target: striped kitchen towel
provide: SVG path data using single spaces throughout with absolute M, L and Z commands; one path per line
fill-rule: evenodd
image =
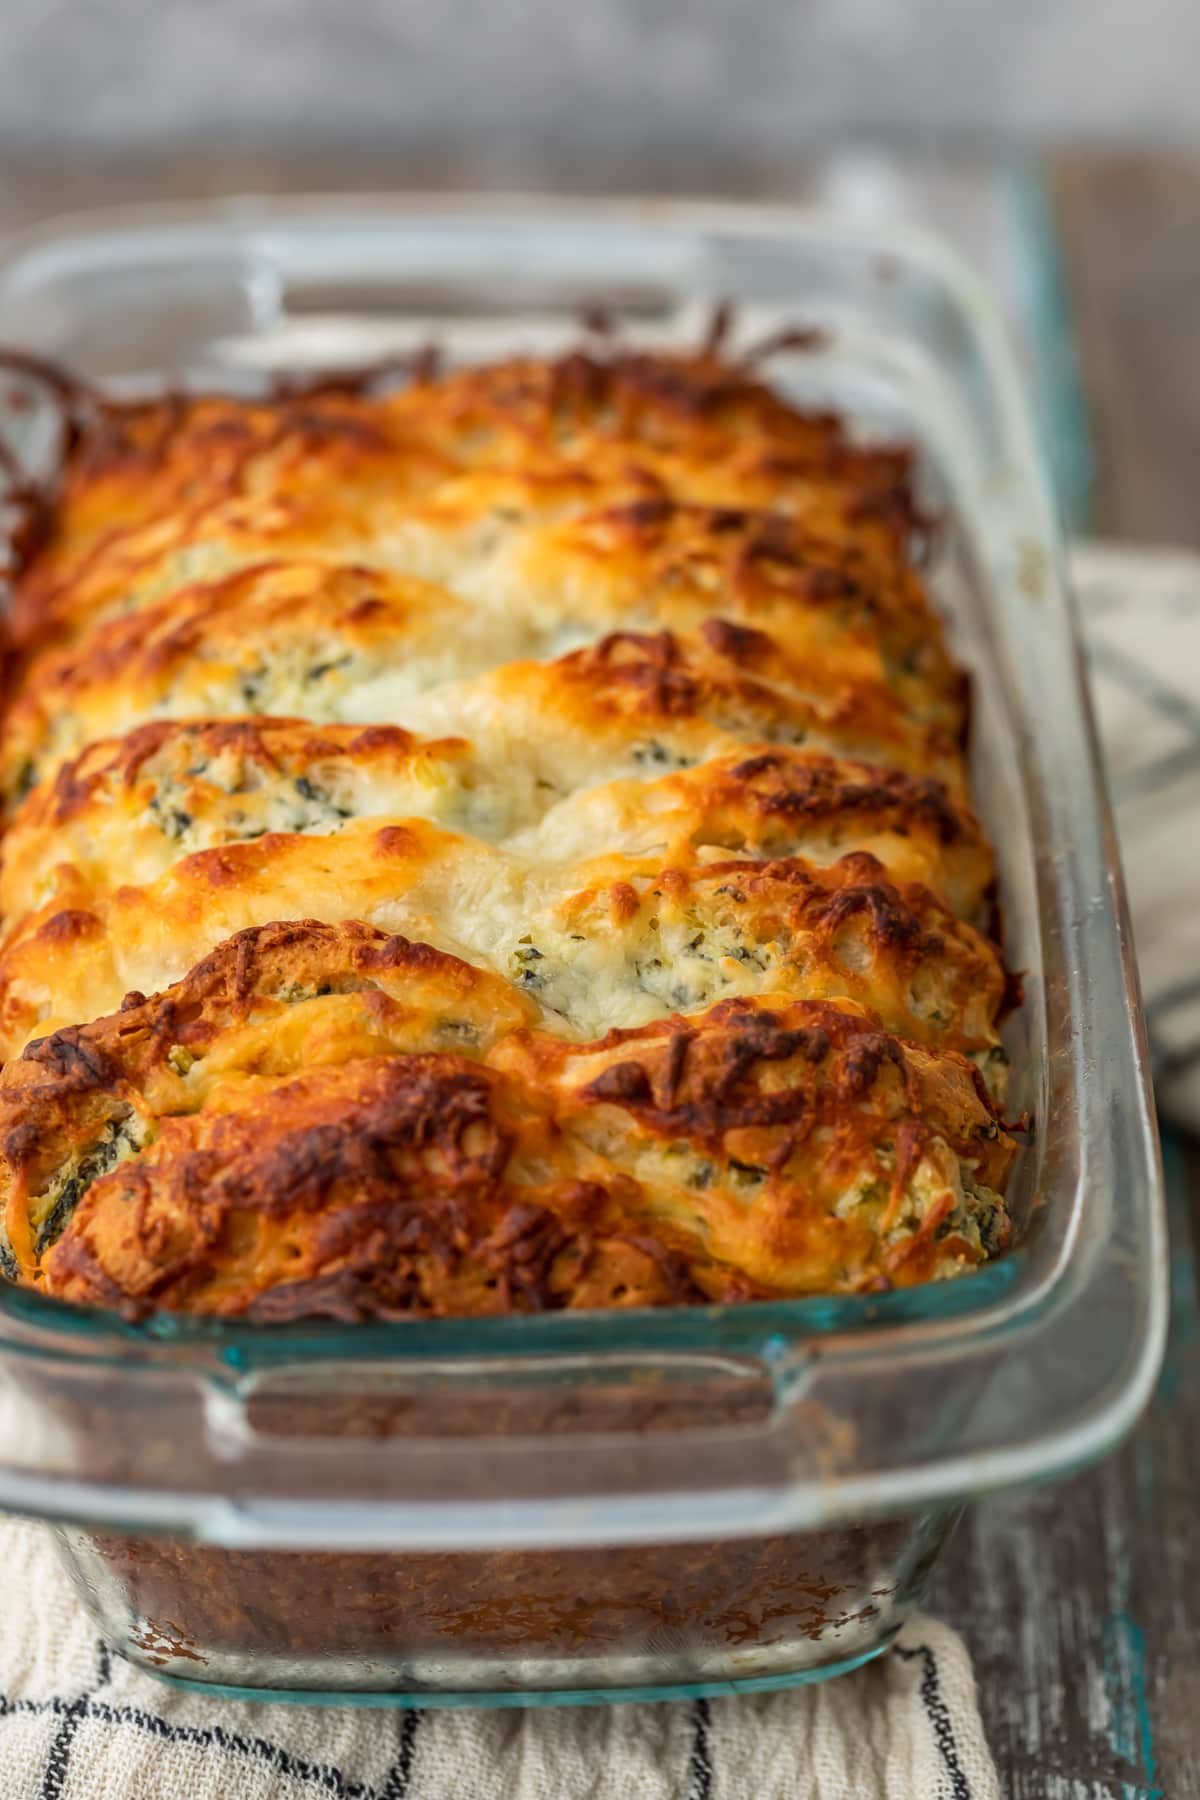
M 0 1638 L 0 1800 L 370 1800 L 800 1800 L 1000 1800 L 980 1721 L 969 1657 L 954 1632 L 926 1617 L 912 1618 L 890 1656 L 836 1681 L 769 1695 L 672 1703 L 491 1711 L 399 1711 L 235 1702 L 171 1688 L 114 1656 L 94 1633 L 59 1562 L 48 1527 L 8 1519 L 0 1522 L 0 1557 L 7 1572 Z
M 1093 695 L 1105 754 L 1131 907 L 1160 1112 L 1175 1125 L 1200 1132 L 1200 798 L 1200 557 L 1190 552 L 1089 544 L 1076 548 L 1072 569 L 1088 651 Z

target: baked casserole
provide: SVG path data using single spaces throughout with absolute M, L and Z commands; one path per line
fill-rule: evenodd
M 966 692 L 921 574 L 926 531 L 908 451 L 859 443 L 838 416 L 796 410 L 716 341 L 693 354 L 651 355 L 615 348 L 443 372 L 421 358 L 405 380 L 349 378 L 254 398 L 178 394 L 130 403 L 62 384 L 68 447 L 51 503 L 27 503 L 14 588 L 0 783 L 7 820 L 0 877 L 0 1175 L 5 1273 L 57 1296 L 122 1310 L 355 1319 L 655 1305 L 879 1290 L 965 1273 L 1006 1246 L 1003 1014 L 1014 993 L 996 937 L 993 856 L 967 795 Z

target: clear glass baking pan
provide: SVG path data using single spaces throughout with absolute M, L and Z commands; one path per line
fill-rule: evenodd
M 986 296 L 942 249 L 906 235 L 880 239 L 792 211 L 664 204 L 503 203 L 443 199 L 259 202 L 86 217 L 28 235 L 0 258 L 0 341 L 40 349 L 127 389 L 170 379 L 251 387 L 270 371 L 358 365 L 436 341 L 462 357 L 576 341 L 581 311 L 600 308 L 641 343 L 694 339 L 716 300 L 731 300 L 748 335 L 799 323 L 823 328 L 816 346 L 775 359 L 771 376 L 802 400 L 838 405 L 868 431 L 912 440 L 946 524 L 934 572 L 960 654 L 975 673 L 974 792 L 998 850 L 1010 964 L 1025 972 L 1026 1003 L 1010 1023 L 1014 1109 L 1028 1107 L 1036 1123 L 1013 1186 L 1020 1241 L 1010 1255 L 965 1280 L 885 1295 L 710 1308 L 364 1326 L 258 1327 L 162 1318 L 137 1327 L 0 1287 L 0 1505 L 58 1522 L 63 1552 L 102 1631 L 127 1655 L 167 1676 L 234 1691 L 384 1702 L 503 1704 L 772 1686 L 829 1673 L 879 1652 L 899 1628 L 962 1501 L 996 1486 L 1060 1474 L 1105 1451 L 1131 1426 L 1150 1390 L 1163 1346 L 1166 1294 L 1161 1182 L 1127 922 L 1051 500 L 1002 328 Z M 2 421 L 28 460 L 53 453 L 37 410 Z

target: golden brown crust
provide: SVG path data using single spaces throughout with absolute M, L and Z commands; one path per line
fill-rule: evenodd
M 283 1318 L 291 1311 L 349 1311 L 358 1294 L 356 1310 L 379 1316 L 542 1309 L 555 1303 L 608 1299 L 603 1287 L 645 1262 L 638 1299 L 701 1298 L 682 1261 L 651 1235 L 657 1254 L 638 1249 L 636 1220 L 599 1185 L 564 1174 L 540 1181 L 535 1189 L 504 1178 L 511 1145 L 533 1122 L 508 1085 L 454 1056 L 443 1054 L 376 1060 L 366 1067 L 304 1075 L 273 1090 L 269 1109 L 168 1121 L 154 1146 L 84 1197 L 71 1230 L 47 1258 L 47 1286 L 64 1297 L 135 1306 L 140 1303 Z
M 555 802 L 534 824 L 491 843 L 468 830 L 473 818 L 503 815 L 480 770 L 464 784 L 461 750 L 454 742 L 398 752 L 386 730 L 377 744 L 367 732 L 323 736 L 309 776 L 295 777 L 285 759 L 254 792 L 241 776 L 232 797 L 207 775 L 208 795 L 168 780 L 156 809 L 136 786 L 94 826 L 52 834 L 66 854 L 79 837 L 78 861 L 65 860 L 42 876 L 49 892 L 11 928 L 0 947 L 0 1044 L 9 1055 L 33 1033 L 106 1013 L 129 987 L 148 992 L 173 982 L 224 937 L 249 926 L 311 911 L 331 921 L 360 918 L 469 956 L 534 988 L 546 972 L 532 969 L 564 930 L 572 897 L 603 883 L 612 887 L 652 872 L 701 869 L 732 854 L 767 860 L 798 858 L 822 868 L 852 851 L 874 855 L 895 884 L 939 888 L 959 916 L 979 913 L 992 871 L 986 846 L 972 817 L 954 808 L 938 784 L 802 752 L 765 751 L 749 759 L 717 758 L 654 781 L 616 780 Z M 605 1017 L 606 991 L 580 994 L 566 1009 L 565 1028 L 589 1032 Z M 626 990 L 646 987 L 635 964 L 612 993 L 610 1018 L 620 1022 Z M 308 728 L 280 725 L 296 756 Z M 587 854 L 598 842 L 613 846 L 604 859 Z M 17 857 L 14 888 L 28 871 Z
M 491 632 L 409 582 L 384 584 L 310 569 L 264 569 L 182 598 L 183 620 L 159 634 L 160 608 L 97 629 L 82 652 L 56 653 L 36 661 L 8 717 L 0 754 L 0 790 L 13 806 L 83 747 L 162 718 L 243 716 L 249 701 L 257 714 L 300 715 L 314 723 L 374 722 L 373 693 L 381 713 L 399 704 L 410 723 L 496 740 L 487 747 L 511 756 L 515 744 L 553 766 L 566 740 L 575 755 L 625 752 L 643 766 L 694 761 L 741 741 L 807 745 L 938 778 L 963 798 L 962 753 L 946 728 L 914 720 L 882 682 L 845 680 L 818 655 L 789 656 L 769 634 L 710 616 L 693 632 L 615 632 L 545 663 L 517 657 L 472 678 L 471 661 L 529 645 L 512 614 Z M 454 640 L 459 629 L 473 632 L 465 652 Z
M 336 383 L 254 401 L 205 396 L 93 408 L 69 457 L 58 506 L 15 596 L 16 685 L 0 734 L 0 788 L 11 817 L 0 873 L 0 1052 L 17 1055 L 0 1074 L 0 1190 L 13 1269 L 63 1295 L 127 1308 L 350 1317 L 622 1305 L 868 1288 L 957 1273 L 1002 1247 L 1011 1140 L 996 1122 L 1006 977 L 985 925 L 994 884 L 990 849 L 965 797 L 962 687 L 914 560 L 922 528 L 906 451 L 854 445 L 838 418 L 796 412 L 742 367 L 705 353 L 524 360 L 383 389 Z
M 423 947 L 354 925 L 334 930 L 311 922 L 242 933 L 165 994 L 31 1045 L 0 1079 L 0 1181 L 9 1254 L 65 1298 L 215 1311 L 354 1310 L 387 1314 L 650 1303 L 907 1283 L 977 1261 L 1005 1231 L 999 1198 L 1011 1150 L 968 1063 L 903 1044 L 850 1004 L 722 1002 L 693 1021 L 670 1020 L 574 1046 L 536 1029 L 512 986 Z M 74 1210 L 57 1247 L 52 1247 L 65 1191 Z
M 856 448 L 835 416 L 797 414 L 746 371 L 706 355 L 673 358 L 619 353 L 610 357 L 571 356 L 556 362 L 525 360 L 457 373 L 380 397 L 336 389 L 280 395 L 260 403 L 209 396 L 103 407 L 69 459 L 55 531 L 22 585 L 14 612 L 17 639 L 24 644 L 48 632 L 73 635 L 104 607 L 164 578 L 163 561 L 182 549 L 219 546 L 232 561 L 333 550 L 344 561 L 347 545 L 364 545 L 429 499 L 440 499 L 443 519 L 471 509 L 451 488 L 456 477 L 517 478 L 534 508 L 542 497 L 559 507 L 565 494 L 627 502 L 669 496 L 710 506 L 781 507 L 818 517 L 830 505 L 845 529 L 847 496 L 865 537 L 901 551 L 916 520 L 905 451 Z
M 980 933 L 954 917 L 923 885 L 894 886 L 876 857 L 857 851 L 822 869 L 795 857 L 762 862 L 745 858 L 674 867 L 630 860 L 619 872 L 593 864 L 594 880 L 559 904 L 559 917 L 568 940 L 607 938 L 611 954 L 638 960 L 640 985 L 663 1007 L 686 1015 L 724 997 L 768 995 L 851 1000 L 879 1015 L 889 1029 L 913 1040 L 978 1057 L 990 1069 L 989 1084 L 1002 1094 L 997 1028 L 1006 1001 L 1005 972 L 995 949 Z M 550 934 L 542 934 L 538 992 L 555 991 Z
M 608 690 L 610 712 L 629 705 L 636 655 L 644 664 L 639 705 L 673 715 L 728 716 L 754 728 L 760 718 L 776 734 L 826 734 L 830 745 L 858 742 L 883 760 L 960 780 L 956 736 L 961 713 L 953 686 L 940 692 L 916 672 L 911 631 L 889 652 L 871 623 L 849 630 L 825 605 L 786 595 L 780 604 L 739 609 L 749 623 L 714 612 L 713 585 L 663 576 L 660 588 L 635 565 L 618 581 L 618 558 L 590 553 L 588 563 L 540 573 L 523 562 L 494 571 L 494 604 L 474 610 L 445 588 L 414 577 L 307 563 L 255 565 L 214 583 L 186 587 L 129 614 L 102 620 L 80 643 L 31 653 L 4 738 L 0 787 L 10 806 L 88 742 L 155 717 L 273 712 L 324 721 L 371 720 L 399 704 L 410 718 L 423 695 L 500 663 L 550 652 L 563 636 L 605 634 L 585 651 L 556 661 L 560 702 L 593 683 Z M 712 578 L 725 609 L 732 610 L 736 591 L 717 570 Z M 653 680 L 665 657 L 676 667 L 670 687 Z M 598 660 L 603 644 L 621 645 L 620 653 Z
M 261 563 L 217 583 L 185 586 L 134 612 L 102 620 L 69 649 L 55 644 L 30 654 L 9 713 L 0 750 L 0 786 L 9 808 L 88 744 L 157 718 L 299 713 L 318 722 L 339 720 L 348 694 L 381 666 L 400 666 L 437 681 L 462 668 L 463 656 L 448 649 L 455 640 L 461 644 L 473 622 L 470 609 L 425 583 L 352 566 Z M 490 655 L 510 648 L 501 637 L 477 634 L 482 668 Z

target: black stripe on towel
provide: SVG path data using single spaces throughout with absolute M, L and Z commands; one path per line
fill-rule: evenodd
M 50 1715 L 61 1721 L 47 1760 L 38 1800 L 57 1800 L 63 1791 L 71 1743 L 83 1718 L 95 1720 L 118 1729 L 134 1727 L 167 1742 L 227 1752 L 245 1757 L 291 1779 L 312 1783 L 335 1800 L 405 1800 L 409 1784 L 419 1713 L 407 1713 L 402 1724 L 398 1755 L 384 1787 L 379 1790 L 368 1783 L 349 1781 L 335 1765 L 315 1763 L 259 1736 L 250 1737 L 218 1725 L 192 1726 L 171 1723 L 159 1715 L 131 1705 L 118 1706 L 94 1697 L 94 1690 L 69 1702 L 60 1695 L 39 1701 L 0 1695 L 0 1718 Z
M 417 1733 L 424 1714 L 416 1710 L 408 1710 L 403 1714 L 396 1760 L 379 1794 L 378 1800 L 405 1800 L 409 1792 Z
M 95 1679 L 75 1701 L 65 1704 L 59 1715 L 61 1720 L 50 1746 L 39 1792 L 39 1800 L 58 1800 L 64 1788 L 69 1767 L 71 1748 L 83 1719 L 89 1714 L 91 1697 L 108 1683 L 111 1673 L 110 1651 L 102 1639 L 96 1639 L 97 1664 Z
M 702 1697 L 693 1701 L 691 1711 L 692 1737 L 685 1794 L 687 1800 L 711 1800 L 713 1788 L 713 1769 L 710 1740 L 711 1714 L 708 1700 Z
M 959 1759 L 951 1715 L 940 1686 L 940 1678 L 936 1656 L 928 1645 L 919 1645 L 909 1648 L 895 1645 L 893 1653 L 906 1660 L 922 1658 L 923 1670 L 919 1693 L 935 1741 L 950 1778 L 953 1800 L 972 1800 L 970 1784 Z

